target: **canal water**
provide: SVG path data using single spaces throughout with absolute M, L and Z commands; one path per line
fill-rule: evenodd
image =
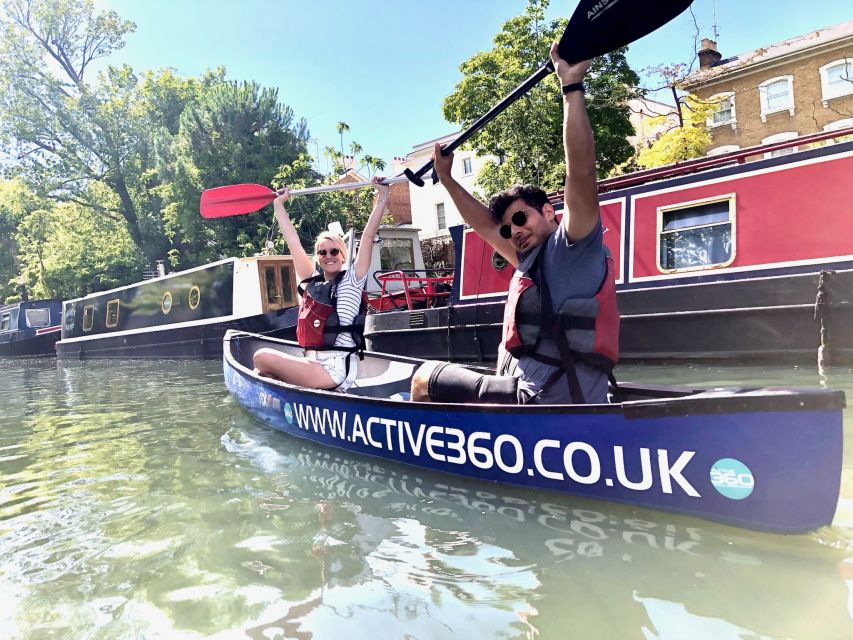
M 845 415 L 845 458 L 841 498 L 834 525 L 807 535 L 787 536 L 753 532 L 691 518 L 615 504 L 473 482 L 328 450 L 275 432 L 246 414 L 226 393 L 219 363 L 0 363 L 0 638 L 253 638 L 441 639 L 445 638 L 772 639 L 853 639 L 853 412 Z M 826 385 L 844 390 L 853 400 L 853 372 L 844 369 L 821 376 L 811 368 L 622 367 L 618 371 L 624 380 L 692 384 Z

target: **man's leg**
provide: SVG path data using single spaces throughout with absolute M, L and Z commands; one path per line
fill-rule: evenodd
M 517 377 L 488 375 L 478 373 L 459 365 L 440 362 L 427 362 L 417 369 L 412 379 L 411 400 L 415 402 L 431 402 L 483 404 L 517 404 L 526 402 L 528 398 L 519 396 L 518 381 Z

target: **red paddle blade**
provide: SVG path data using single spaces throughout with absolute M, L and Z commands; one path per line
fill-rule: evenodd
M 200 205 L 200 213 L 203 218 L 216 218 L 246 214 L 258 211 L 270 202 L 276 197 L 276 193 L 267 187 L 256 184 L 238 184 L 208 189 L 201 194 Z
M 589 59 L 599 56 L 631 43 L 661 27 L 681 13 L 691 4 L 693 0 L 654 0 L 650 2 L 642 2 L 638 0 L 581 0 L 571 18 L 558 46 L 560 57 L 571 63 Z

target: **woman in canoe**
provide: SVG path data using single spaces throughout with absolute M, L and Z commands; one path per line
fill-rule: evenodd
M 284 205 L 290 196 L 288 188 L 280 190 L 274 201 L 274 210 L 293 259 L 294 268 L 299 281 L 300 303 L 296 340 L 305 350 L 305 357 L 296 357 L 270 349 L 260 349 L 254 356 L 254 367 L 262 375 L 307 388 L 346 391 L 357 377 L 358 357 L 352 357 L 363 349 L 363 318 L 366 308 L 364 289 L 371 260 L 374 239 L 390 195 L 388 186 L 380 183 L 381 178 L 375 177 L 372 181 L 378 196 L 363 232 L 357 255 L 350 269 L 346 269 L 347 249 L 339 235 L 324 231 L 317 236 L 312 257 L 304 250 Z

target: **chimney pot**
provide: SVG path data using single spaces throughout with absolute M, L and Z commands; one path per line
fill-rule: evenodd
M 707 69 L 712 67 L 715 63 L 720 61 L 722 57 L 717 48 L 717 43 L 709 38 L 703 38 L 701 42 L 701 47 L 698 53 L 700 64 L 700 69 Z

